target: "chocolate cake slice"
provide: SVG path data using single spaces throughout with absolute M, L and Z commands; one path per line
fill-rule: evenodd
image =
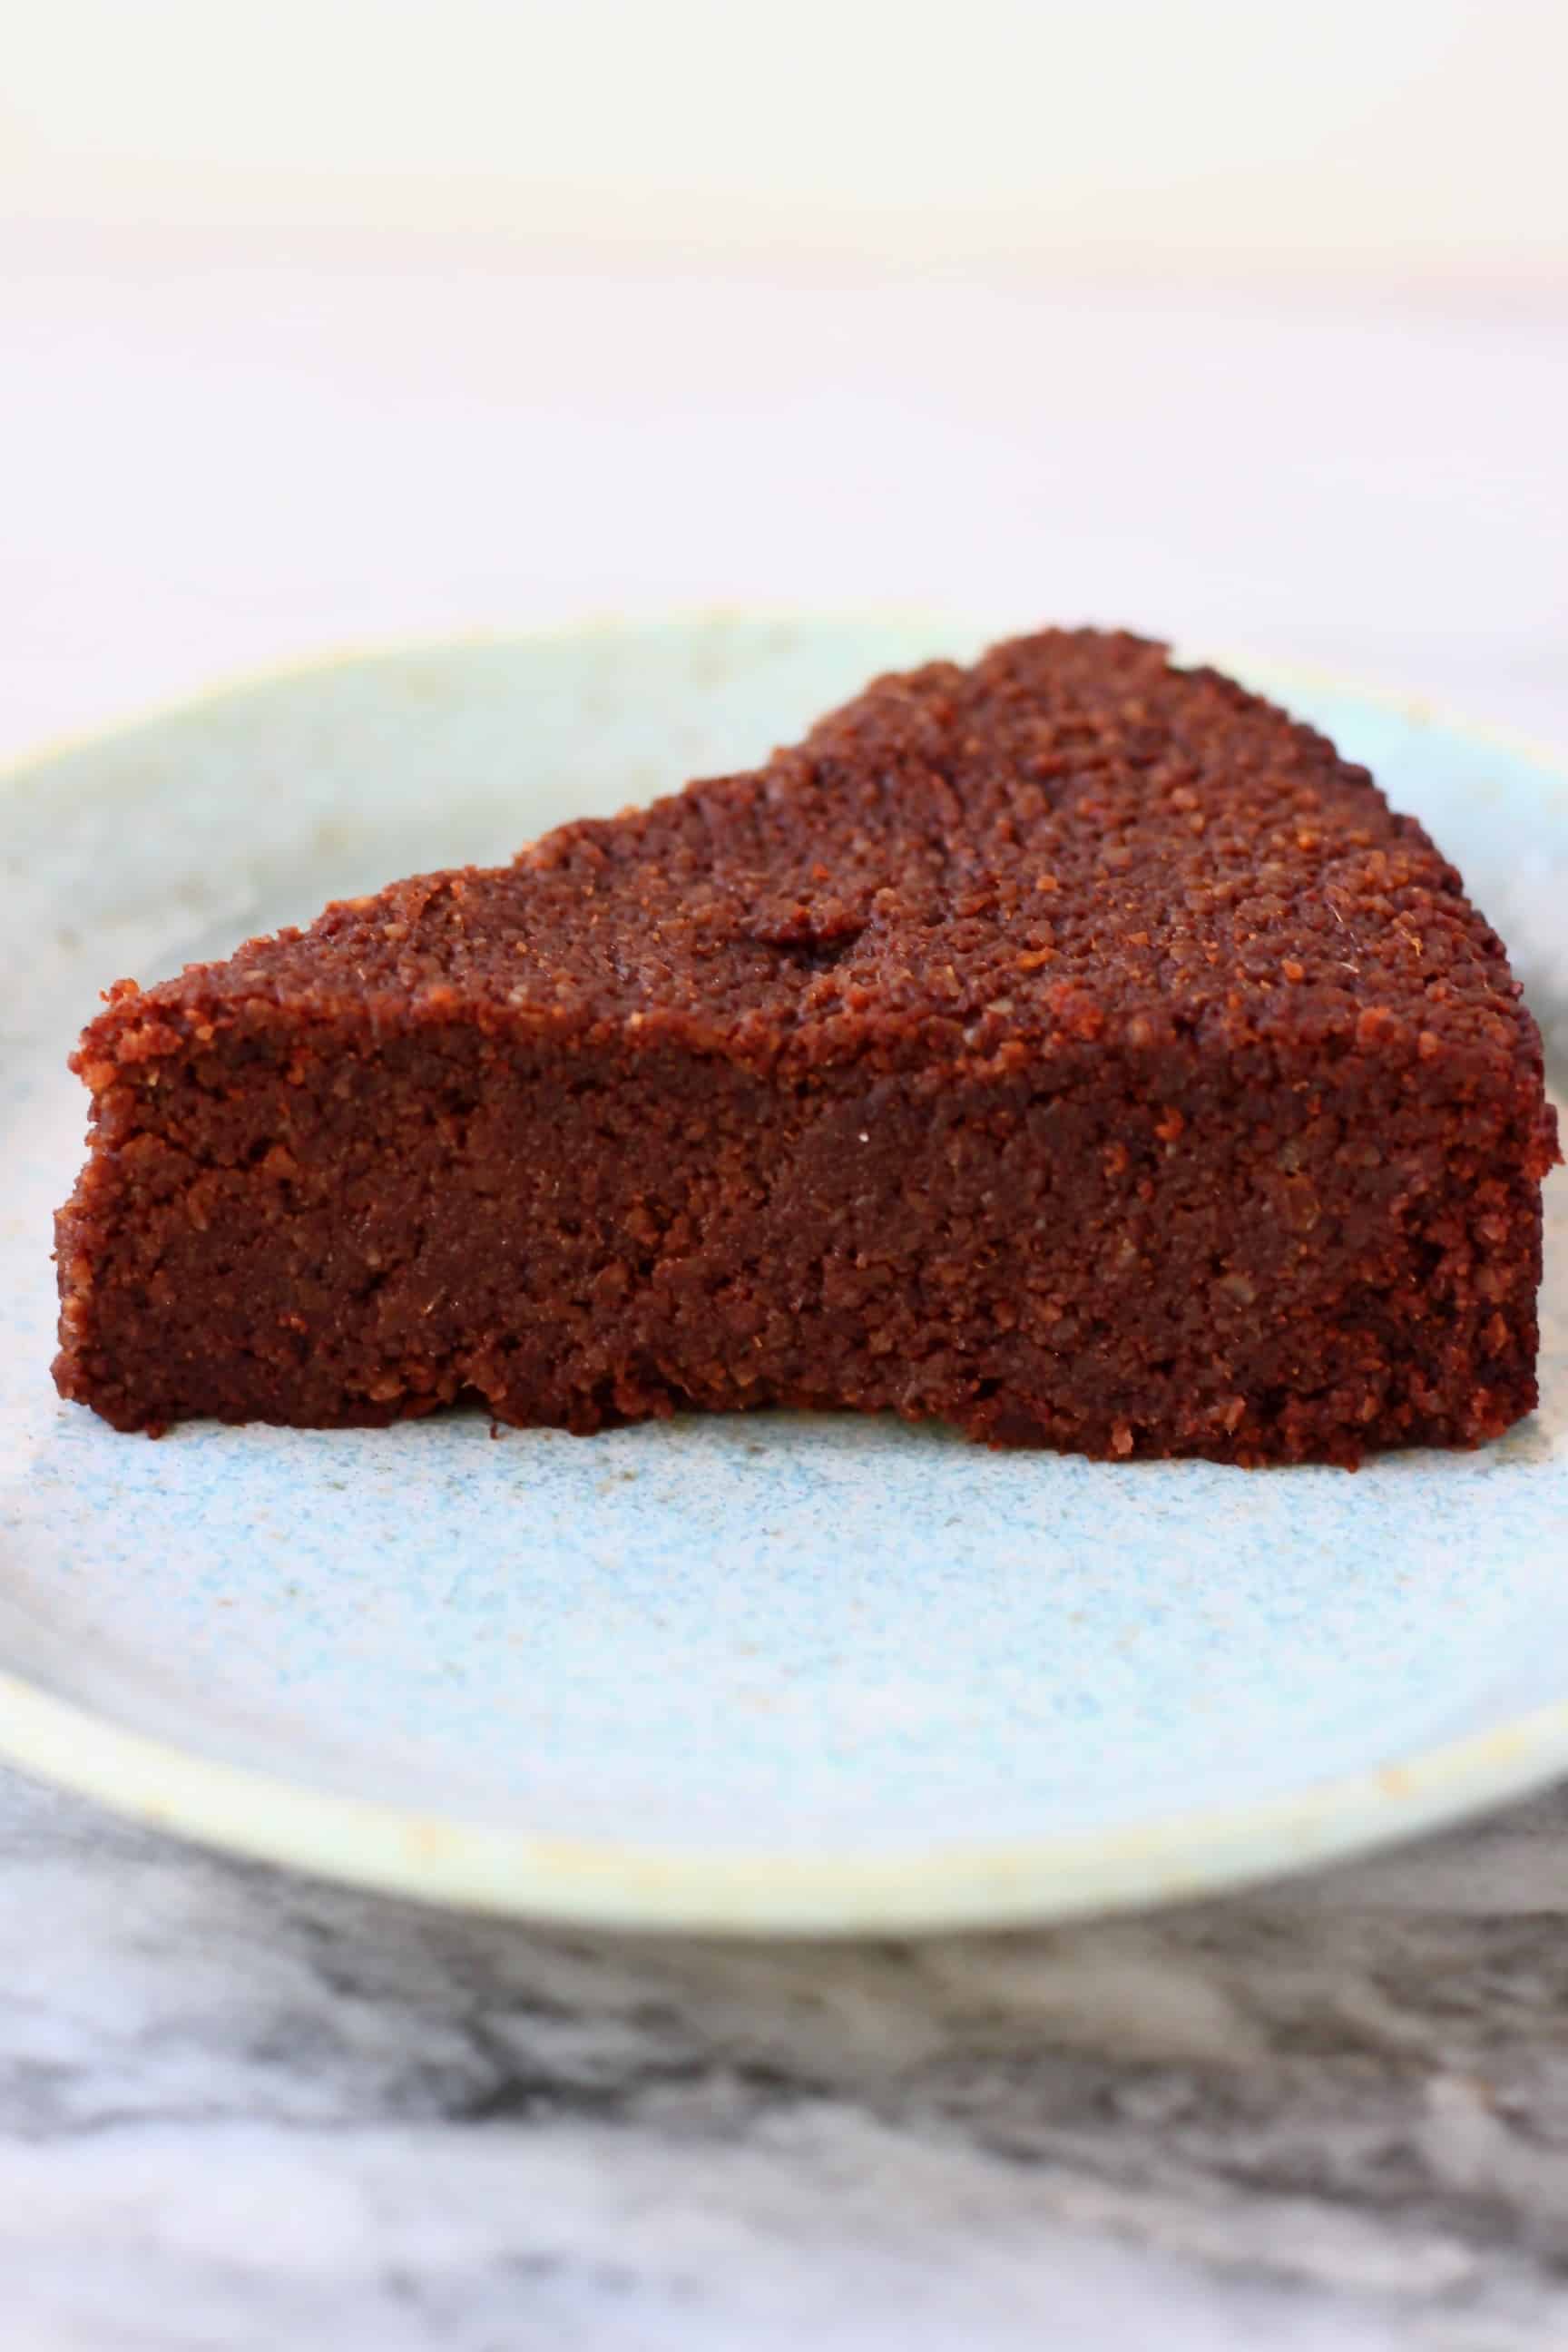
M 643 812 L 563 827 L 502 870 L 457 870 L 405 882 L 143 992 L 120 982 L 75 1057 L 93 1097 L 90 1159 L 58 1225 L 63 1391 L 128 1431 L 200 1415 L 322 1426 L 382 1423 L 466 1398 L 502 1421 L 584 1431 L 682 1408 L 835 1407 L 943 1418 L 982 1440 L 1110 1456 L 1196 1454 L 1240 1464 L 1358 1460 L 1367 1448 L 1490 1439 L 1534 1406 L 1542 1181 L 1557 1155 L 1537 1033 L 1496 939 L 1431 841 L 1320 736 L 1213 671 L 1173 668 L 1161 646 L 1124 635 L 1049 632 L 999 646 L 980 663 L 884 678 L 756 772 L 696 784 Z

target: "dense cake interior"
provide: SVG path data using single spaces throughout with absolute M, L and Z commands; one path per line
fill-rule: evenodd
M 981 1436 L 1105 1454 L 1198 1452 L 1235 1460 L 1354 1459 L 1369 1444 L 1477 1442 L 1532 1404 L 1542 1178 L 1555 1151 L 1535 1034 L 1497 941 L 1434 846 L 1321 739 L 1212 673 L 1182 673 L 1140 639 L 1052 633 L 879 685 L 759 772 L 704 784 L 623 819 L 566 827 L 504 870 L 421 877 L 143 993 L 121 992 L 85 1036 L 79 1063 L 96 1101 L 92 1159 L 61 1222 L 62 1388 L 127 1428 L 200 1414 L 326 1423 L 389 1418 L 473 1394 L 500 1418 L 587 1428 L 682 1405 L 838 1404 L 945 1416 Z

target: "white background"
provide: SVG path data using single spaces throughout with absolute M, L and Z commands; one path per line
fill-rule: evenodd
M 1568 10 L 1557 0 L 1330 0 L 1308 13 L 1247 0 L 970 0 L 963 9 L 847 0 L 402 5 L 392 0 L 55 0 L 47 6 L 0 8 L 0 752 L 13 751 L 234 671 L 353 641 L 672 603 L 929 604 L 995 614 L 1000 625 L 1091 617 L 1380 679 L 1568 745 L 1568 470 L 1563 454 L 1568 404 Z

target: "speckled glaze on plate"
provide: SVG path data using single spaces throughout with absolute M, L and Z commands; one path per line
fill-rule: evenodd
M 843 1417 L 697 1419 L 584 1441 L 459 1416 L 344 1435 L 187 1426 L 158 1444 L 118 1435 L 54 1396 L 49 1218 L 79 1163 L 85 1097 L 62 1064 L 100 985 L 125 971 L 144 978 L 421 866 L 500 857 L 553 821 L 750 761 L 875 671 L 1000 633 L 897 617 L 852 621 L 707 619 L 434 646 L 344 662 L 246 686 L 38 761 L 0 781 L 0 845 L 8 916 L 0 947 L 0 1750 L 110 1803 L 218 1843 L 416 1895 L 539 1916 L 735 1931 L 842 1931 L 1030 1919 L 1158 1899 L 1273 1872 L 1411 1832 L 1568 1769 L 1568 1176 L 1552 1184 L 1542 1413 L 1483 1453 L 1386 1457 L 1355 1475 L 987 1454 L 940 1432 Z M 1568 1062 L 1568 790 L 1529 755 L 1320 681 L 1263 678 L 1426 819 L 1514 950 L 1560 1071 Z

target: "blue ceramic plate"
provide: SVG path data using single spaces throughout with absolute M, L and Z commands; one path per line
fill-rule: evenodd
M 48 1215 L 75 1179 L 86 1099 L 63 1059 L 101 983 L 127 971 L 145 980 L 409 870 L 508 853 L 553 821 L 752 761 L 879 667 L 971 646 L 981 633 L 914 620 L 795 622 L 720 619 L 450 646 L 363 659 L 250 685 L 34 764 L 0 783 L 6 918 L 0 957 L 0 1747 L 31 1769 L 214 1842 L 414 1894 L 540 1915 L 725 1929 L 843 1930 L 1046 1917 L 1210 1887 L 1386 1840 L 1568 1769 L 1568 1177 L 1552 1183 L 1542 1413 L 1484 1453 L 1385 1458 L 1356 1475 L 987 1454 L 937 1431 L 842 1418 L 698 1419 L 584 1440 L 489 1430 L 478 1415 L 345 1435 L 187 1426 L 156 1446 L 55 1399 Z M 1562 1069 L 1568 1057 L 1568 791 L 1526 755 L 1321 682 L 1268 680 L 1428 821 L 1514 949 Z

